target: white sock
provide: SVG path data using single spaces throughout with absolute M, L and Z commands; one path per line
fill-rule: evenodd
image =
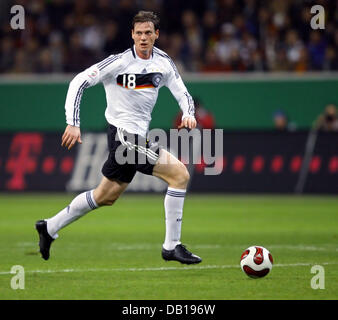
M 173 250 L 176 245 L 180 244 L 182 219 L 183 213 L 183 209 L 184 201 L 186 190 L 184 189 L 177 189 L 168 187 L 167 193 L 165 197 L 164 203 L 165 211 L 165 216 L 166 230 L 165 241 L 162 247 L 167 250 Z
M 93 194 L 93 190 L 85 192 L 83 192 L 73 199 L 69 206 L 65 208 L 58 213 L 54 216 L 52 218 L 46 219 L 47 223 L 47 230 L 51 237 L 53 237 L 55 240 L 58 236 L 57 232 L 62 228 L 89 212 L 97 208 L 98 206 L 94 199 Z

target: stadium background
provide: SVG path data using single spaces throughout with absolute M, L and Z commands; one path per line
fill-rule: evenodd
M 11 191 L 36 190 L 66 190 L 75 191 L 94 187 L 100 177 L 93 178 L 94 172 L 99 172 L 103 155 L 96 152 L 95 146 L 105 139 L 97 133 L 105 131 L 106 123 L 104 118 L 105 98 L 102 86 L 97 86 L 86 91 L 82 100 L 81 113 L 82 132 L 97 138 L 93 143 L 92 162 L 97 165 L 88 169 L 75 188 L 70 180 L 78 165 L 77 158 L 80 147 L 69 153 L 58 147 L 58 139 L 64 128 L 64 101 L 70 79 L 78 72 L 110 54 L 119 52 L 131 46 L 130 19 L 140 9 L 153 10 L 161 16 L 161 35 L 157 45 L 173 58 L 190 92 L 202 105 L 202 116 L 213 119 L 203 127 L 224 129 L 224 157 L 217 160 L 218 165 L 223 164 L 223 173 L 218 176 L 203 177 L 203 161 L 192 170 L 191 191 L 234 192 L 294 192 L 337 193 L 336 177 L 338 172 L 337 133 L 319 131 L 312 135 L 308 134 L 328 104 L 337 104 L 338 37 L 336 1 L 232 1 L 143 1 L 131 0 L 111 1 L 25 0 L 27 1 L 1 1 L 0 80 L 1 106 L 2 114 L 0 122 L 1 141 L 0 168 L 0 189 Z M 151 128 L 162 128 L 168 130 L 173 127 L 179 108 L 168 90 L 164 88 L 154 109 Z M 19 3 L 25 8 L 25 30 L 13 30 L 10 25 L 10 7 Z M 310 9 L 313 4 L 321 4 L 325 10 L 325 29 L 313 30 L 310 25 L 312 15 Z M 166 188 L 146 178 L 130 187 L 134 191 L 162 191 Z M 278 116 L 286 118 L 285 127 L 277 128 L 274 121 Z M 53 179 L 55 183 L 46 187 L 47 179 Z M 314 148 L 305 148 L 315 140 Z M 303 178 L 302 187 L 297 186 Z M 332 131 L 337 130 L 337 122 Z
M 0 0 L 0 195 L 0 299 L 288 299 L 337 299 L 338 286 L 337 261 L 338 190 L 337 117 L 327 121 L 326 107 L 338 104 L 338 1 L 264 0 L 94 0 Z M 39 219 L 51 216 L 69 204 L 77 193 L 94 187 L 100 179 L 100 170 L 107 153 L 104 91 L 100 84 L 85 91 L 81 106 L 82 145 L 68 151 L 59 145 L 65 125 L 64 105 L 68 84 L 75 74 L 110 54 L 126 49 L 131 45 L 130 20 L 139 9 L 156 11 L 161 17 L 160 39 L 157 45 L 173 58 L 189 90 L 199 105 L 199 122 L 202 127 L 223 129 L 223 154 L 213 165 L 223 168 L 220 175 L 208 176 L 204 174 L 207 163 L 190 166 L 191 180 L 185 203 L 182 242 L 204 259 L 202 264 L 190 267 L 162 262 L 160 253 L 164 232 L 163 197 L 167 186 L 159 180 L 138 174 L 126 192 L 113 207 L 100 208 L 60 232 L 60 238 L 53 244 L 50 261 L 40 260 L 34 223 Z M 258 281 L 247 278 L 239 268 L 239 260 L 243 251 L 251 245 L 261 245 L 271 250 L 275 265 L 267 277 Z M 180 108 L 168 90 L 163 87 L 153 113 L 152 128 L 174 128 Z M 17 3 L 25 8 L 25 30 L 13 30 L 10 25 L 11 17 L 10 9 Z M 325 29 L 311 30 L 311 5 L 322 5 L 325 10 Z M 13 290 L 11 268 L 15 265 L 22 265 L 27 273 L 25 290 Z M 313 290 L 311 268 L 314 264 L 325 267 L 325 290 Z M 313 306 L 303 307 L 313 312 Z

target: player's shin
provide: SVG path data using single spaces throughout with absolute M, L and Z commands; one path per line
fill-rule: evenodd
M 166 194 L 164 202 L 165 212 L 166 232 L 165 239 L 163 246 L 164 249 L 169 250 L 173 250 L 177 244 L 180 244 L 182 219 L 183 213 L 183 208 L 186 191 L 185 189 L 177 189 L 169 187 Z
M 57 232 L 74 221 L 78 219 L 87 213 L 97 208 L 98 206 L 93 196 L 93 190 L 85 192 L 83 192 L 73 199 L 69 206 L 68 206 L 62 210 L 54 216 L 52 218 L 46 219 L 47 223 L 47 230 L 50 235 L 55 239 L 58 237 Z

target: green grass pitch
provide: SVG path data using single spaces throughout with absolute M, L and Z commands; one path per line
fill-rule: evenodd
M 52 216 L 70 202 L 74 195 L 67 194 L 0 194 L 0 299 L 110 299 L 114 300 L 191 299 L 213 300 L 240 299 L 338 299 L 338 198 L 313 196 L 295 197 L 291 196 L 235 195 L 187 195 L 182 226 L 182 241 L 189 249 L 203 258 L 203 262 L 195 266 L 185 266 L 179 263 L 163 261 L 160 254 L 165 231 L 164 220 L 163 195 L 123 195 L 114 206 L 96 210 L 59 232 L 59 238 L 52 245 L 50 261 L 43 261 L 38 252 L 38 236 L 34 228 L 35 220 Z M 252 279 L 246 276 L 239 267 L 239 260 L 243 250 L 252 245 L 261 245 L 270 250 L 274 259 L 272 271 L 263 279 Z M 25 269 L 25 289 L 11 289 L 11 267 L 19 264 Z M 311 289 L 311 280 L 316 274 L 310 273 L 313 265 L 324 266 L 325 289 Z

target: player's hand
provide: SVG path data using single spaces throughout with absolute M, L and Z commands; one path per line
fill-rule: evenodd
M 67 126 L 62 137 L 62 141 L 61 146 L 67 147 L 69 151 L 75 144 L 77 142 L 81 144 L 82 144 L 80 128 L 75 126 L 69 125 L 67 125 Z
M 191 129 L 193 129 L 195 128 L 197 124 L 196 119 L 192 116 L 187 116 L 183 118 L 180 125 L 179 124 L 178 129 L 180 129 L 184 127 Z

